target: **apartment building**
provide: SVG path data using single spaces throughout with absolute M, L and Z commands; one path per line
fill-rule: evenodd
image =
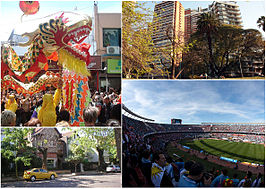
M 242 19 L 239 7 L 236 1 L 214 1 L 213 3 L 206 8 L 202 9 L 201 7 L 197 7 L 199 8 L 195 10 L 190 9 L 190 8 L 185 10 L 185 41 L 187 41 L 190 37 L 190 35 L 197 31 L 197 22 L 199 18 L 199 16 L 203 13 L 213 13 L 218 18 L 220 22 L 226 25 L 231 25 L 235 26 L 242 27 Z
M 185 15 L 184 8 L 180 2 L 176 1 L 165 1 L 155 5 L 154 11 L 156 16 L 154 19 L 156 19 L 155 22 L 155 31 L 152 37 L 154 44 L 158 47 L 166 48 L 170 46 L 171 46 L 170 38 L 171 39 L 178 39 L 178 43 L 180 44 L 184 43 L 185 21 Z M 163 58 L 164 63 L 167 67 L 171 67 L 170 60 L 160 55 L 161 56 L 161 60 L 157 60 L 159 64 Z M 177 62 L 181 62 L 182 56 L 181 54 L 177 57 L 181 60 Z

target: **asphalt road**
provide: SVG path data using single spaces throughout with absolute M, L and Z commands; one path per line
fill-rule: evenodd
M 92 188 L 92 187 L 96 188 L 100 188 L 111 187 L 120 188 L 122 182 L 121 173 L 109 173 L 111 174 L 97 175 L 76 175 L 78 176 L 68 175 L 60 176 L 54 180 L 38 180 L 34 182 L 32 182 L 22 181 L 1 183 L 1 187 L 31 187 L 29 188 L 36 187 L 81 187 Z

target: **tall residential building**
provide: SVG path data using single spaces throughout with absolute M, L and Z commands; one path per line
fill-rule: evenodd
M 199 16 L 203 13 L 207 13 L 211 11 L 207 8 L 203 9 L 200 7 L 199 6 L 197 10 L 191 10 L 190 8 L 185 10 L 185 41 L 187 41 L 190 37 L 190 35 L 197 31 L 197 22 L 199 18 Z
M 239 7 L 236 3 L 235 1 L 214 1 L 213 3 L 206 8 L 203 9 L 199 6 L 197 10 L 186 9 L 185 12 L 185 41 L 187 41 L 190 37 L 190 35 L 197 31 L 197 22 L 198 21 L 199 17 L 202 13 L 206 13 L 210 12 L 216 15 L 220 22 L 227 25 L 230 25 L 242 27 L 242 20 Z
M 178 38 L 179 41 L 184 42 L 185 21 L 184 20 L 184 8 L 180 2 L 176 1 L 165 1 L 155 5 L 154 11 L 157 17 L 155 18 L 157 19 L 155 24 L 156 26 L 156 31 L 155 31 L 153 36 L 152 37 L 154 44 L 159 47 L 169 47 L 170 43 L 169 37 L 172 38 Z
M 236 1 L 218 1 L 220 2 L 214 1 L 209 7 L 209 8 L 217 17 L 220 21 L 224 24 L 232 25 L 242 27 L 242 18 L 240 12 L 239 6 L 238 6 Z

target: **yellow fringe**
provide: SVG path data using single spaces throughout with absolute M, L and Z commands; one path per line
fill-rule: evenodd
M 75 57 L 65 50 L 64 49 L 60 49 L 58 55 L 58 63 L 62 65 L 64 66 L 62 67 L 69 69 L 67 70 L 73 71 L 82 75 L 87 76 L 91 76 L 90 72 L 88 71 L 86 67 L 86 63 L 83 61 Z

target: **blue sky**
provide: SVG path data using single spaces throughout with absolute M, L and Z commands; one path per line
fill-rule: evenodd
M 157 122 L 162 123 L 170 123 L 171 118 L 179 118 L 183 120 L 183 123 L 219 122 L 264 122 L 265 118 L 265 82 L 262 80 L 251 81 L 253 80 L 243 80 L 239 81 L 235 80 L 222 81 L 186 80 L 177 80 L 173 81 L 169 80 L 123 80 L 122 86 L 123 88 L 123 103 L 131 110 L 136 113 L 145 117 L 153 119 Z
M 262 0 L 263 1 L 245 0 L 240 0 L 242 1 L 237 1 L 237 3 L 239 6 L 242 18 L 243 24 L 243 28 L 245 29 L 249 29 L 251 28 L 260 30 L 262 32 L 264 31 L 262 30 L 257 27 L 257 23 L 256 23 L 259 17 L 265 15 L 265 2 Z M 213 1 L 180 1 L 184 8 L 186 9 L 190 8 L 193 9 L 197 9 L 198 7 L 207 8 L 209 4 L 210 5 L 211 5 Z M 146 3 L 147 7 L 151 8 L 152 11 L 153 9 L 156 1 L 152 2 L 151 1 Z M 156 2 L 160 2 L 162 1 L 158 1 Z
M 41 21 L 41 20 L 29 22 L 26 21 L 39 18 L 43 18 L 45 16 L 55 13 L 59 11 L 72 11 L 76 13 L 82 14 L 86 14 L 92 17 L 93 15 L 93 1 L 39 1 L 40 5 L 39 12 L 34 15 L 31 15 L 23 17 L 23 24 L 21 24 L 21 17 L 23 14 L 19 7 L 19 1 L 0 1 L 0 19 L 1 17 L 0 23 L 1 27 L 0 32 L 0 41 L 7 40 L 13 28 L 17 31 L 17 34 L 21 34 L 25 32 L 30 32 L 34 31 Z M 122 11 L 121 5 L 121 1 L 98 1 L 98 12 L 103 13 L 121 13 Z M 56 16 L 48 17 L 48 20 L 55 17 Z

